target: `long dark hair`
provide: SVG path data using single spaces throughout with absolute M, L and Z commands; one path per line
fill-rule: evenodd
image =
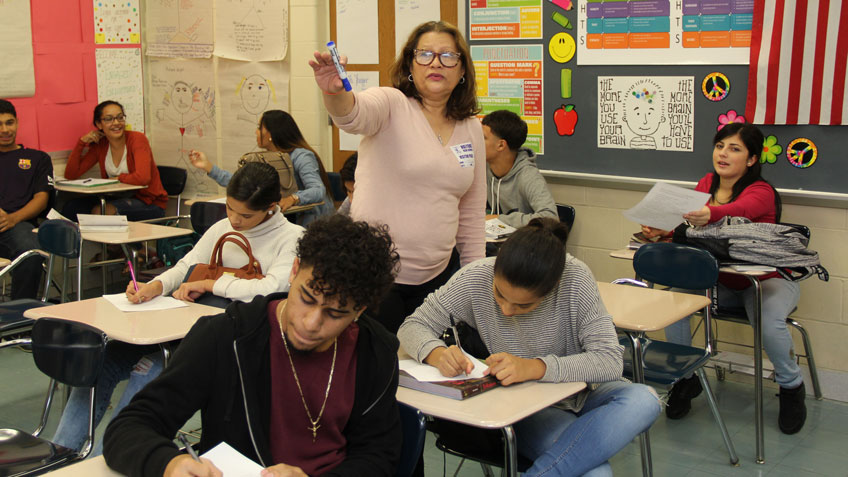
M 779 222 L 782 210 L 782 202 L 778 192 L 771 184 L 762 177 L 762 164 L 759 160 L 763 150 L 764 136 L 758 127 L 747 123 L 731 123 L 719 130 L 714 136 L 713 145 L 728 138 L 738 134 L 743 143 L 748 151 L 748 158 L 754 158 L 753 164 L 747 167 L 746 173 L 733 184 L 731 196 L 728 203 L 736 200 L 745 188 L 758 181 L 762 181 L 766 183 L 772 188 L 775 199 L 775 220 Z M 713 201 L 720 184 L 720 176 L 713 170 L 711 184 L 709 192 Z
M 421 36 L 430 32 L 450 34 L 453 38 L 460 56 L 460 60 L 465 70 L 465 82 L 457 85 L 452 92 L 447 103 L 446 117 L 456 120 L 462 120 L 477 114 L 480 110 L 477 100 L 474 67 L 468 46 L 461 32 L 453 25 L 447 22 L 439 21 L 430 21 L 421 24 L 413 30 L 405 44 L 391 66 L 389 71 L 392 85 L 401 91 L 408 97 L 414 97 L 420 101 L 421 97 L 413 82 L 409 81 L 415 49 Z
M 530 291 L 539 297 L 543 297 L 553 290 L 561 278 L 565 266 L 567 237 L 569 232 L 567 225 L 557 220 L 549 218 L 534 218 L 525 226 L 513 233 L 499 249 L 494 267 L 494 274 L 503 278 L 510 284 Z
M 112 105 L 118 106 L 121 110 L 121 114 L 125 114 L 123 105 L 115 101 L 111 100 L 107 100 L 100 103 L 94 108 L 93 119 L 93 124 L 96 128 L 98 123 L 101 119 L 103 111 L 107 106 Z
M 245 203 L 250 210 L 263 211 L 280 201 L 282 197 L 279 180 L 279 175 L 277 171 L 272 165 L 261 162 L 248 162 L 239 168 L 233 175 L 226 189 L 227 196 Z
M 264 127 L 270 133 L 272 142 L 278 149 L 289 153 L 296 148 L 303 148 L 312 152 L 316 159 L 322 181 L 325 187 L 326 194 L 329 194 L 331 190 L 330 183 L 326 172 L 320 157 L 316 151 L 308 144 L 293 117 L 287 112 L 280 110 L 269 110 L 264 112 L 260 120 L 260 125 Z

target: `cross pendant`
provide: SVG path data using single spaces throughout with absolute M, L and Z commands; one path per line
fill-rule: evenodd
M 313 443 L 316 441 L 317 437 L 317 429 L 321 427 L 319 424 L 315 423 L 310 427 L 308 427 L 312 432 L 313 439 Z

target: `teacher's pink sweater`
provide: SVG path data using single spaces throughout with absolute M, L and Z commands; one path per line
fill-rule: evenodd
M 352 218 L 375 224 L 387 224 L 402 260 L 396 283 L 419 285 L 435 277 L 445 269 L 454 246 L 459 249 L 462 266 L 485 256 L 485 148 L 480 121 L 474 117 L 457 122 L 452 137 L 442 146 L 423 114 L 420 103 L 394 88 L 379 87 L 355 94 L 355 106 L 348 115 L 333 118 L 338 127 L 346 132 L 363 135 L 358 151 L 355 194 L 351 209 Z

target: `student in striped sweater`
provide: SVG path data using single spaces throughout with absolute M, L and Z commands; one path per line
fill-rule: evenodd
M 447 284 L 428 296 L 424 302 L 401 326 L 398 336 L 404 349 L 417 360 L 437 367 L 443 375 L 451 377 L 471 370 L 472 365 L 456 346 L 447 347 L 439 337 L 452 318 L 465 322 L 477 331 L 491 354 L 487 360 L 488 372 L 505 385 L 531 380 L 547 382 L 585 381 L 589 386 L 585 391 L 514 424 L 520 454 L 535 462 L 524 476 L 553 475 L 613 475 L 607 460 L 652 424 L 662 409 L 656 394 L 650 387 L 622 380 L 622 352 L 610 317 L 601 300 L 593 275 L 585 264 L 565 252 L 568 228 L 556 220 L 536 218 L 513 234 L 500 249 L 496 258 L 487 258 L 468 265 L 455 274 Z

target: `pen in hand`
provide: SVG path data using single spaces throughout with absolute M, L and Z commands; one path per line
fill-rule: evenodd
M 452 332 L 454 336 L 456 346 L 457 346 L 464 355 L 465 353 L 461 346 L 460 339 L 458 332 L 455 325 L 455 320 L 449 312 L 449 318 Z M 464 369 L 463 368 L 461 374 L 468 376 Z
M 185 434 L 178 434 L 178 439 L 183 446 L 184 446 L 186 451 L 195 461 L 200 462 L 200 459 L 197 454 L 189 443 L 185 437 Z
M 135 292 L 139 291 L 138 285 L 131 260 L 129 258 L 127 261 L 128 266 L 131 276 Z

